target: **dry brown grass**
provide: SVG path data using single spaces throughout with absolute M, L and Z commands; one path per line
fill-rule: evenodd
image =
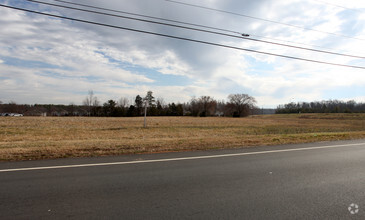
M 352 139 L 365 138 L 365 114 L 300 114 L 296 115 L 282 115 L 254 116 L 246 118 L 204 118 L 182 117 L 148 117 L 148 128 L 143 128 L 143 118 L 93 118 L 79 117 L 75 118 L 37 117 L 0 117 L 0 160 L 19 160 L 70 157 L 82 157 L 123 154 L 212 149 L 243 147 L 265 145 L 312 142 L 318 141 Z

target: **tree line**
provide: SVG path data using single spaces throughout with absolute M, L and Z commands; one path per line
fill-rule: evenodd
M 232 94 L 227 97 L 227 101 L 223 100 L 217 100 L 210 96 L 193 97 L 190 101 L 182 103 L 165 103 L 162 98 L 155 98 L 152 91 L 148 91 L 145 96 L 137 95 L 132 102 L 126 98 L 121 98 L 117 101 L 111 99 L 102 104 L 92 90 L 87 95 L 80 106 L 72 104 L 68 105 L 19 105 L 13 102 L 6 104 L 0 104 L 0 112 L 14 112 L 32 116 L 83 116 L 106 117 L 134 117 L 143 116 L 145 112 L 149 116 L 193 116 L 204 117 L 215 116 L 238 117 L 245 117 L 257 111 L 256 102 L 255 98 L 247 94 Z
M 212 116 L 244 117 L 250 115 L 256 108 L 256 102 L 255 98 L 246 94 L 232 94 L 228 96 L 228 101 L 221 100 L 219 101 L 210 96 L 193 97 L 189 102 L 179 103 L 172 102 L 166 104 L 162 98 L 155 99 L 152 91 L 148 91 L 146 95 L 144 96 L 137 95 L 134 100 L 134 103 L 129 103 L 128 99 L 122 97 L 119 101 L 109 100 L 102 105 L 100 105 L 99 101 L 92 91 L 89 91 L 89 95 L 84 99 L 83 104 L 88 110 L 88 115 L 93 116 L 131 117 L 143 116 L 146 110 L 146 114 L 150 116 L 197 116 L 201 117 Z
M 299 113 L 365 113 L 365 103 L 358 103 L 352 100 L 346 102 L 337 100 L 329 100 L 325 101 L 305 102 L 300 102 L 296 103 L 292 102 L 284 105 L 279 105 L 276 110 L 276 114 Z

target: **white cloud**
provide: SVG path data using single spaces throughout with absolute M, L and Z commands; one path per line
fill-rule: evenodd
M 222 48 L 131 32 L 61 20 L 0 8 L 2 33 L 0 37 L 0 100 L 8 99 L 26 103 L 58 103 L 81 102 L 88 90 L 93 89 L 98 97 L 104 101 L 124 96 L 132 99 L 138 94 L 142 94 L 151 89 L 157 97 L 163 97 L 166 101 L 183 102 L 189 100 L 192 96 L 209 95 L 222 100 L 231 92 L 249 93 L 257 98 L 259 105 L 275 107 L 294 98 L 298 101 L 320 100 L 327 91 L 354 86 L 365 88 L 365 80 L 362 70 L 331 66 L 287 59 L 255 53 Z M 339 52 L 361 55 L 365 48 L 363 41 L 349 38 L 343 38 L 318 32 L 211 11 L 174 4 L 170 2 L 114 1 L 101 1 L 91 0 L 88 4 L 178 20 L 248 33 L 251 37 L 266 36 L 265 40 L 283 43 L 272 38 L 284 40 L 288 44 L 304 47 L 316 45 Z M 312 29 L 362 38 L 365 34 L 365 20 L 363 14 L 332 5 L 322 4 L 317 1 L 228 1 L 206 0 L 192 3 L 281 22 Z M 64 15 L 117 25 L 240 47 L 254 50 L 329 62 L 365 66 L 363 59 L 356 59 L 317 53 L 274 45 L 201 33 L 149 24 L 145 24 L 109 17 L 41 6 L 42 10 L 54 12 Z M 332 3 L 362 11 L 365 3 L 356 1 L 335 1 Z M 174 76 L 182 76 L 191 80 L 184 86 L 177 86 Z M 345 98 L 361 100 L 358 95 L 351 96 L 351 92 L 343 91 Z M 158 82 L 170 80 L 169 84 L 159 85 Z M 157 80 L 154 74 L 157 70 L 161 75 Z M 333 99 L 338 95 L 333 93 Z

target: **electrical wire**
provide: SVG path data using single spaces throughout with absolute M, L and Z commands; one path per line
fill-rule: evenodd
M 345 38 L 355 39 L 358 40 L 365 41 L 365 39 L 358 38 L 341 34 L 323 31 L 309 28 L 295 25 L 285 23 L 277 21 L 261 18 L 243 14 L 237 13 L 219 9 L 193 4 L 183 2 L 172 0 L 165 0 L 165 1 L 177 4 L 193 7 L 209 10 L 224 13 L 239 16 L 257 20 L 273 23 L 283 25 L 294 28 L 298 28 L 300 29 L 318 32 Z
M 119 10 L 109 9 L 106 8 L 89 5 L 78 3 L 71 2 L 62 0 L 53 0 L 55 1 L 64 3 L 69 4 L 86 7 L 96 9 L 107 11 L 115 12 L 125 14 L 142 17 L 153 19 L 167 21 L 182 24 L 205 28 L 210 29 L 233 33 L 241 35 L 243 33 L 237 32 L 239 31 L 234 31 L 221 28 L 217 28 L 209 26 L 195 24 L 187 22 L 183 22 L 175 20 L 162 18 L 157 17 L 153 16 L 143 15 L 135 13 L 128 12 Z M 33 0 L 29 0 L 27 1 L 31 1 Z
M 357 12 L 362 12 L 358 9 L 352 8 L 350 8 L 336 4 L 330 3 L 325 1 L 317 0 L 311 0 L 314 1 L 324 4 L 340 8 L 348 10 L 356 11 Z
M 124 30 L 158 36 L 175 39 L 193 42 L 202 44 L 209 45 L 226 48 L 237 50 L 250 52 L 274 56 L 290 59 L 298 60 L 316 63 L 337 66 L 352 68 L 361 69 L 365 69 L 365 67 L 334 63 L 328 62 L 309 59 L 296 57 L 266 52 L 249 49 L 232 46 L 194 39 L 176 36 L 147 31 L 136 29 L 119 26 L 102 23 L 91 21 L 80 19 L 51 14 L 37 11 L 21 8 L 0 4 L 0 8 L 1 7 L 28 12 L 46 16 L 73 21 L 84 23 L 101 26 Z
M 86 12 L 91 13 L 98 14 L 127 19 L 150 23 L 178 28 L 186 29 L 196 31 L 225 36 L 229 37 L 242 39 L 259 42 L 269 44 L 287 47 L 304 50 L 335 55 L 350 57 L 355 58 L 365 59 L 365 57 L 340 53 L 314 49 L 296 46 L 284 44 L 273 42 L 256 39 L 245 37 L 228 34 L 223 33 L 219 32 L 211 31 L 183 26 L 171 24 L 142 19 L 135 18 L 124 16 L 107 13 L 103 12 L 93 11 L 90 10 L 77 8 L 61 5 L 35 0 L 25 0 L 27 1 L 42 4 L 58 7 Z
M 188 25 L 192 26 L 205 28 L 215 30 L 222 31 L 230 33 L 242 35 L 242 32 L 240 32 L 226 29 L 213 27 L 209 26 L 196 24 L 192 23 L 179 21 L 175 20 L 162 18 L 151 16 L 144 15 L 118 10 L 110 9 L 102 7 L 95 6 L 78 3 L 62 0 L 53 0 L 55 1 L 68 4 L 80 6 L 90 8 L 107 11 L 114 12 L 131 15 L 141 17 L 159 20 L 171 22 L 175 23 Z M 271 40 L 288 43 L 292 43 L 301 45 L 310 46 L 316 48 L 321 48 L 329 50 L 334 50 L 336 49 L 320 46 L 297 42 L 285 40 L 275 38 L 267 37 L 262 36 L 250 33 L 250 36 L 258 37 L 258 38 Z

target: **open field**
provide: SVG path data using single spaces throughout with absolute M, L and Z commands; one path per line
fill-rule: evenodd
M 72 157 L 84 157 L 121 154 L 195 150 L 230 148 L 254 146 L 312 142 L 330 140 L 358 139 L 365 138 L 365 114 L 294 114 L 292 115 L 279 115 L 253 116 L 245 118 L 204 118 L 182 117 L 149 117 L 147 123 L 149 128 L 143 129 L 143 118 L 104 118 L 70 117 L 0 117 L 0 161 Z

